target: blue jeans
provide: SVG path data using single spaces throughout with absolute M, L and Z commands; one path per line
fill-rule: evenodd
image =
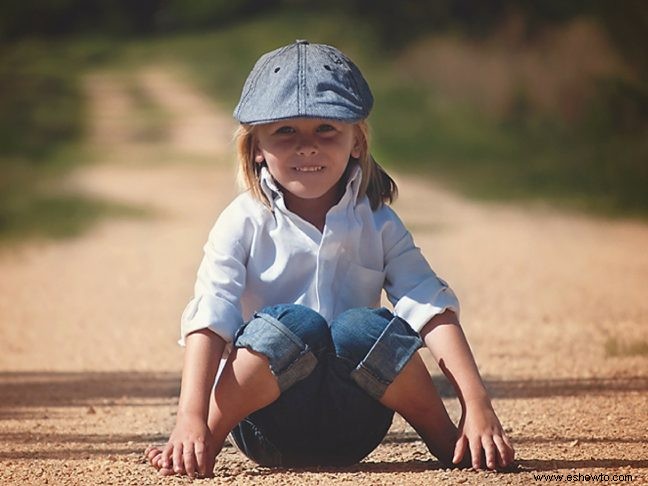
M 291 304 L 268 307 L 257 313 L 252 320 L 238 331 L 233 344 L 238 348 L 244 347 L 265 355 L 278 382 L 281 393 L 276 401 L 248 416 L 233 429 L 231 437 L 242 452 L 253 461 L 265 466 L 348 465 L 358 462 L 379 445 L 391 425 L 393 412 L 378 401 L 388 386 L 422 344 L 420 337 L 407 323 L 386 309 L 356 308 L 342 313 L 329 326 L 322 316 L 307 307 Z

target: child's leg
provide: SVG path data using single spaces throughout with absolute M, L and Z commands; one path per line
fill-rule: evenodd
M 313 378 L 319 359 L 332 347 L 327 322 L 316 312 L 305 307 L 291 304 L 270 307 L 258 312 L 239 334 L 235 341 L 237 358 L 229 360 L 216 387 L 210 409 L 208 424 L 219 447 L 235 426 L 234 437 L 239 448 L 253 460 L 268 465 L 278 465 L 282 451 L 269 444 L 267 433 L 279 428 L 275 436 L 280 436 L 282 442 L 293 434 L 292 427 L 296 411 L 304 406 L 306 397 L 293 407 L 284 402 L 295 390 L 298 381 L 300 386 Z M 252 422 L 254 429 L 253 435 L 248 428 Z M 264 419 L 269 417 L 270 423 L 266 424 Z M 246 423 L 236 426 L 247 418 Z M 298 433 L 303 433 L 303 429 L 299 428 Z
M 326 321 L 315 312 L 302 306 L 292 305 L 282 305 L 265 309 L 241 329 L 235 340 L 235 348 L 229 356 L 216 385 L 210 401 L 208 424 L 213 436 L 213 457 L 219 453 L 228 434 L 236 425 L 252 413 L 274 402 L 282 392 L 309 375 L 317 365 L 315 347 L 330 347 L 330 338 Z M 175 474 L 172 468 L 167 470 L 161 468 L 161 448 L 149 447 L 145 454 L 150 463 L 164 474 Z
M 365 308 L 350 310 L 340 315 L 332 324 L 331 330 L 337 355 L 355 366 L 350 377 L 367 393 L 386 407 L 399 413 L 414 427 L 426 444 L 431 453 L 447 465 L 451 463 L 457 429 L 450 419 L 422 360 L 416 351 L 423 345 L 420 337 L 402 320 L 393 316 L 387 309 L 372 309 Z
M 251 413 L 268 405 L 279 397 L 280 391 L 277 379 L 270 369 L 268 358 L 260 353 L 244 348 L 235 348 L 230 355 L 224 367 L 212 397 L 209 409 L 208 426 L 212 433 L 217 454 L 219 453 L 228 434 L 237 424 Z
M 270 370 L 267 358 L 259 353 L 245 349 L 234 349 L 228 358 L 210 400 L 208 426 L 211 431 L 213 439 L 211 446 L 211 460 L 206 467 L 210 472 L 213 468 L 215 458 L 221 450 L 226 436 L 233 427 L 250 413 L 272 403 L 279 395 L 279 389 L 276 378 Z M 149 446 L 145 452 L 146 459 L 164 475 L 172 475 L 177 473 L 172 465 L 167 469 L 162 467 L 162 458 L 163 446 Z
M 457 428 L 451 420 L 433 383 L 428 371 L 419 354 L 415 353 L 388 387 L 379 401 L 386 406 L 400 414 L 419 434 L 432 454 L 446 465 L 452 464 L 455 443 L 457 436 Z

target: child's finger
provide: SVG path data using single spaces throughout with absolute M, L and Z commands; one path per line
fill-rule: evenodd
M 159 456 L 162 452 L 160 448 L 156 446 L 151 445 L 146 449 L 145 453 L 145 457 L 151 464 L 153 459 Z
M 495 435 L 493 439 L 497 448 L 498 456 L 498 462 L 499 466 L 504 468 L 508 466 L 510 462 L 509 457 L 509 449 L 501 436 Z
M 197 463 L 197 467 L 198 473 L 204 477 L 211 471 L 208 471 L 208 447 L 204 443 L 200 442 L 195 444 L 195 455 Z
M 173 469 L 176 474 L 183 474 L 184 470 L 183 455 L 183 445 L 180 441 L 179 443 L 175 444 L 173 451 Z
M 162 452 L 158 450 L 156 455 L 153 451 L 149 453 L 149 457 L 147 457 L 149 464 L 154 465 L 156 465 L 161 460 Z
M 196 471 L 196 461 L 194 453 L 194 445 L 192 442 L 188 442 L 183 445 L 183 458 L 184 468 L 186 473 L 189 477 L 194 478 Z
M 505 445 L 504 449 L 506 453 L 506 467 L 510 466 L 513 462 L 515 457 L 515 451 L 509 439 L 506 434 L 502 434 L 502 439 Z
M 168 443 L 165 447 L 162 453 L 162 459 L 161 464 L 162 468 L 169 469 L 171 468 L 172 463 L 173 445 L 172 443 Z
M 504 442 L 507 446 L 507 450 L 509 457 L 509 462 L 512 462 L 514 458 L 515 453 L 514 448 L 510 440 L 507 435 L 503 432 L 502 437 Z
M 482 470 L 482 446 L 481 442 L 478 438 L 477 440 L 473 440 L 469 441 L 469 445 L 472 461 L 473 469 L 478 470 Z
M 160 475 L 165 476 L 175 475 L 175 473 L 173 469 L 169 468 L 160 468 L 158 472 Z
M 157 464 L 159 474 L 165 476 L 172 475 L 174 474 L 173 469 L 172 455 L 173 455 L 174 448 L 172 443 L 168 443 L 164 448 L 161 454 Z
M 482 445 L 485 456 L 486 468 L 492 470 L 496 468 L 498 464 L 498 452 L 493 438 L 489 436 L 482 438 Z
M 466 452 L 467 446 L 467 438 L 463 436 L 456 441 L 454 453 L 452 460 L 453 464 L 459 464 L 462 460 Z
M 497 435 L 493 436 L 493 440 L 497 448 L 498 458 L 498 464 L 502 467 L 506 467 L 507 459 L 506 445 L 501 437 Z

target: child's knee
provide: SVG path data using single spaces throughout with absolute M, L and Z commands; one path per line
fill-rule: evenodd
M 336 355 L 357 364 L 365 357 L 384 332 L 393 318 L 392 312 L 385 308 L 365 308 L 353 308 L 342 313 L 332 322 L 330 330 Z
M 380 398 L 386 389 L 414 354 L 422 345 L 422 341 L 417 333 L 403 320 L 394 316 L 386 309 L 375 309 L 363 308 L 350 310 L 342 314 L 332 323 L 331 330 L 337 357 L 349 368 L 350 376 L 359 386 L 376 399 Z
M 255 314 L 255 316 L 269 316 L 277 320 L 297 336 L 309 347 L 317 353 L 323 349 L 330 346 L 331 342 L 329 327 L 325 319 L 317 312 L 305 306 L 297 304 L 281 304 L 264 308 Z
M 266 308 L 255 314 L 254 318 L 241 328 L 235 337 L 234 344 L 237 348 L 247 348 L 267 357 L 272 373 L 276 376 L 281 392 L 308 376 L 315 368 L 322 352 L 326 347 L 326 343 L 330 338 L 326 321 L 317 313 L 303 306 L 289 305 L 280 305 Z

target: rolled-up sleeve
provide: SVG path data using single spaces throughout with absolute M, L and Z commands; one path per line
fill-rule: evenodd
M 414 242 L 412 236 L 393 211 L 383 233 L 383 242 L 385 250 L 385 289 L 388 299 L 394 306 L 394 313 L 409 323 L 414 330 L 419 332 L 432 317 L 449 309 L 453 311 L 458 315 L 460 311 L 459 302 L 455 294 L 445 281 L 438 277 Z
M 241 296 L 244 290 L 246 275 L 247 252 L 246 247 L 245 221 L 237 211 L 227 208 L 219 217 L 209 234 L 208 240 L 204 246 L 204 255 L 198 270 L 193 297 L 185 308 L 181 318 L 181 337 L 178 344 L 184 345 L 186 336 L 193 331 L 208 328 L 228 342 L 232 342 L 235 333 L 243 323 L 241 308 Z

